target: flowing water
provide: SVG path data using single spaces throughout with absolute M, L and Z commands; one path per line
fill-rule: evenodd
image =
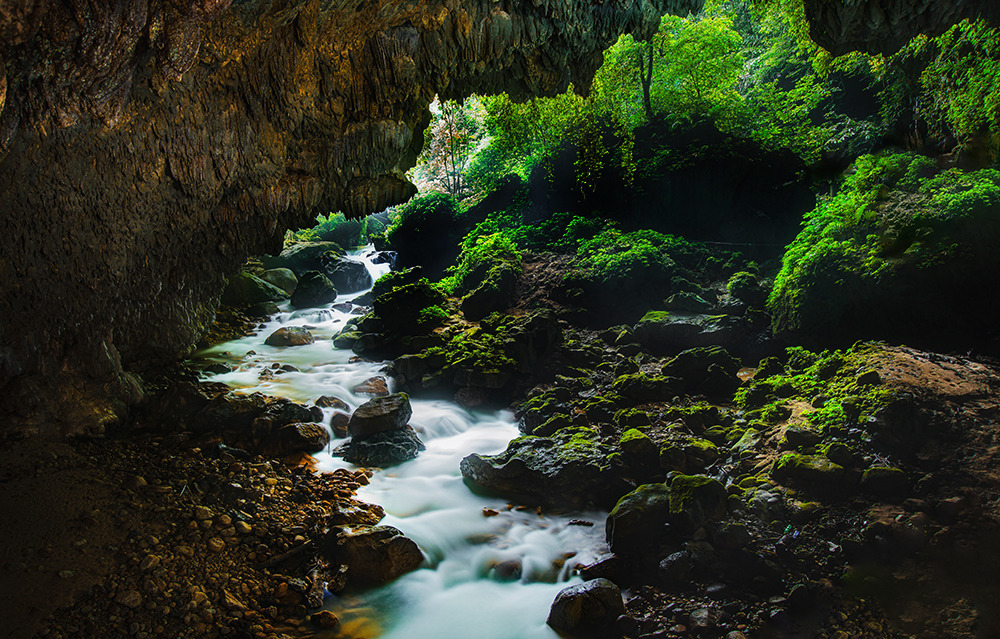
M 460 459 L 473 452 L 487 454 L 502 451 L 518 431 L 510 412 L 470 412 L 451 402 L 411 399 L 413 414 L 410 422 L 428 448 L 414 460 L 376 473 L 359 494 L 362 499 L 382 505 L 388 515 L 382 523 L 398 528 L 417 543 L 426 558 L 423 567 L 384 587 L 327 599 L 326 605 L 343 619 L 339 637 L 380 637 L 395 639 L 465 639 L 474 634 L 478 639 L 553 638 L 558 636 L 544 624 L 549 608 L 558 591 L 580 578 L 572 575 L 574 565 L 591 561 L 603 548 L 603 513 L 590 513 L 556 516 L 512 508 L 506 501 L 474 495 L 463 482 L 459 469 Z M 379 374 L 385 363 L 351 362 L 353 352 L 332 347 L 330 340 L 352 315 L 332 308 L 360 294 L 337 297 L 336 304 L 316 309 L 293 310 L 286 305 L 256 335 L 222 344 L 200 353 L 205 359 L 237 366 L 234 371 L 205 378 L 230 384 L 237 392 L 259 392 L 309 404 L 325 394 L 345 400 L 352 410 L 370 398 L 350 391 L 357 384 Z M 306 326 L 318 340 L 312 345 L 282 348 L 264 345 L 266 337 L 282 326 Z M 316 454 L 321 472 L 352 466 L 327 452 Z M 388 265 L 371 264 L 371 249 L 354 252 L 353 257 L 365 263 L 375 278 L 388 271 Z M 278 363 L 296 368 L 273 376 L 263 372 Z M 324 409 L 324 420 L 327 426 L 334 409 Z M 346 441 L 333 439 L 330 451 Z

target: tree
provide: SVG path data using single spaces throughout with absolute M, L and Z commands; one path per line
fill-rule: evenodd
M 448 193 L 460 199 L 469 195 L 465 176 L 471 160 L 480 149 L 485 133 L 482 123 L 484 113 L 480 101 L 473 98 L 461 103 L 453 101 L 435 102 L 432 106 L 432 119 L 425 137 L 429 140 L 414 172 L 415 181 L 423 191 L 428 187 Z

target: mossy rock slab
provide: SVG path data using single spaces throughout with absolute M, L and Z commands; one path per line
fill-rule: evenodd
M 231 306 L 245 306 L 268 302 L 279 302 L 288 298 L 286 292 L 270 283 L 246 272 L 242 272 L 232 276 L 229 280 L 221 298 L 222 303 Z
M 634 328 L 634 336 L 646 350 L 656 353 L 675 353 L 695 347 L 717 345 L 729 348 L 742 344 L 750 334 L 749 322 L 743 318 L 727 315 L 710 315 L 695 313 L 675 313 L 664 311 L 649 311 Z
M 771 476 L 778 481 L 796 480 L 804 482 L 825 485 L 835 485 L 841 483 L 845 475 L 845 468 L 825 457 L 792 453 L 786 453 L 775 462 L 771 470 Z
M 512 440 L 504 452 L 494 455 L 470 455 L 461 461 L 460 467 L 463 477 L 475 489 L 532 504 L 569 509 L 581 509 L 589 507 L 609 508 L 628 487 L 614 470 L 608 458 L 614 451 L 601 443 L 598 434 L 593 429 L 578 427 L 562 428 L 550 437 L 525 436 Z

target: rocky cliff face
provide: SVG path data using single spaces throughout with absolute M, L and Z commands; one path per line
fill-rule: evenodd
M 101 431 L 115 424 L 141 394 L 135 379 L 123 370 L 141 371 L 184 353 L 211 322 L 224 279 L 250 255 L 278 251 L 286 228 L 308 224 L 315 213 L 341 210 L 357 217 L 406 200 L 415 190 L 402 176 L 418 155 L 431 99 L 506 91 L 515 96 L 552 95 L 572 84 L 586 90 L 606 48 L 622 33 L 651 34 L 663 12 L 698 10 L 703 0 L 431 0 L 136 0 L 116 2 L 14 0 L 0 6 L 0 305 L 0 416 L 6 410 L 11 431 L 61 435 Z
M 818 0 L 804 0 L 806 14 L 810 24 L 810 33 L 813 40 L 828 50 L 838 55 L 852 51 L 861 51 L 889 53 L 896 51 L 918 34 L 938 35 L 962 19 L 984 17 L 1000 25 L 1000 6 L 993 0 Z

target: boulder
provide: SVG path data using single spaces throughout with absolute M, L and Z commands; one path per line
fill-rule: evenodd
M 286 399 L 279 399 L 269 404 L 259 415 L 255 417 L 250 425 L 249 432 L 253 445 L 261 446 L 277 440 L 279 431 L 286 425 L 298 422 L 319 422 L 322 418 L 322 410 L 316 407 L 308 407 L 290 401 Z
M 302 327 L 284 327 L 275 331 L 265 339 L 265 344 L 276 347 L 284 347 L 306 345 L 314 343 L 314 338 L 310 331 Z
M 592 429 L 574 426 L 561 429 L 549 437 L 527 436 L 514 439 L 504 452 L 494 455 L 468 455 L 459 466 L 467 483 L 485 492 L 544 506 L 579 510 L 588 507 L 609 508 L 627 488 L 627 483 L 614 472 L 608 457 L 613 450 L 602 442 L 597 432 Z
M 334 437 L 341 438 L 345 438 L 349 436 L 349 432 L 348 427 L 351 416 L 346 413 L 340 412 L 336 412 L 331 416 L 330 427 Z
M 909 493 L 910 483 L 905 472 L 897 468 L 882 466 L 875 466 L 864 471 L 861 481 L 861 488 L 890 501 L 900 501 Z
M 665 484 L 659 483 L 641 485 L 621 498 L 606 518 L 606 538 L 613 553 L 626 557 L 656 552 L 663 539 L 670 510 L 670 488 Z
M 423 556 L 417 545 L 394 527 L 382 525 L 349 530 L 334 530 L 327 537 L 324 550 L 332 563 L 347 565 L 350 582 L 358 585 L 369 586 L 387 583 L 406 573 L 418 569 L 423 562 Z
M 315 307 L 331 303 L 337 298 L 338 291 L 326 276 L 318 271 L 307 271 L 301 276 L 294 292 L 291 297 L 292 305 L 299 308 L 306 307 Z
M 294 272 L 286 268 L 277 268 L 264 271 L 261 277 L 262 280 L 282 290 L 289 296 L 293 293 L 299 280 L 294 273 Z
M 323 408 L 332 408 L 343 411 L 349 411 L 349 405 L 343 400 L 337 397 L 325 395 L 317 398 L 314 405 Z
M 716 345 L 731 348 L 742 345 L 749 337 L 751 332 L 749 321 L 744 318 L 728 315 L 708 315 L 704 314 L 660 311 L 651 311 L 646 313 L 634 329 L 634 336 L 646 350 L 656 353 L 668 353 L 681 351 L 699 346 L 707 346 Z
M 670 502 L 669 509 L 671 521 L 687 532 L 692 532 L 710 522 L 717 521 L 726 515 L 728 508 L 728 494 L 724 485 L 714 478 L 700 475 L 677 475 L 670 481 Z
M 613 385 L 614 391 L 627 398 L 639 403 L 668 400 L 675 396 L 681 387 L 681 380 L 660 376 L 652 376 L 642 372 L 622 375 L 616 379 Z
M 712 310 L 712 304 L 707 301 L 697 294 L 691 292 L 683 291 L 672 295 L 665 301 L 664 306 L 667 310 L 679 312 L 702 313 L 706 313 Z
M 343 250 L 336 242 L 301 242 L 285 248 L 278 256 L 263 255 L 261 259 L 264 265 L 268 270 L 280 268 L 288 269 L 301 278 L 307 271 L 322 271 L 325 265 L 332 259 L 336 259 L 343 255 Z
M 337 290 L 342 293 L 352 293 L 366 290 L 372 287 L 373 280 L 366 266 L 361 262 L 347 258 L 340 258 L 327 263 L 325 267 L 325 273 Z
M 329 433 L 321 424 L 302 422 L 296 422 L 283 425 L 262 448 L 266 453 L 278 456 L 283 456 L 299 452 L 310 453 L 322 451 L 328 446 L 330 439 Z
M 463 315 L 470 321 L 477 321 L 496 311 L 504 310 L 511 305 L 518 274 L 510 264 L 500 264 L 491 269 L 483 279 L 482 283 L 464 297 L 461 304 Z
M 660 371 L 665 376 L 683 379 L 683 387 L 686 393 L 702 393 L 710 395 L 727 395 L 733 393 L 740 382 L 736 375 L 741 367 L 740 361 L 731 355 L 722 346 L 709 346 L 707 347 L 697 347 L 683 351 L 666 363 Z
M 269 302 L 277 302 L 285 300 L 288 296 L 285 291 L 249 273 L 241 272 L 230 278 L 223 292 L 221 299 L 222 304 L 232 306 L 246 306 Z
M 397 254 L 395 251 L 381 250 L 374 255 L 372 259 L 372 264 L 389 264 L 391 268 L 395 268 L 396 258 L 397 260 Z
M 380 397 L 389 395 L 388 383 L 385 377 L 381 376 L 377 376 L 368 379 L 361 383 L 353 387 L 351 392 L 358 395 L 366 395 L 376 397 Z
M 609 637 L 613 634 L 612 630 L 619 617 L 626 613 L 619 587 L 607 579 L 599 578 L 584 583 L 571 586 L 559 592 L 551 607 L 547 620 L 548 625 L 559 632 L 577 636 Z
M 770 475 L 777 481 L 797 480 L 809 483 L 833 485 L 840 483 L 844 476 L 845 468 L 825 457 L 792 453 L 786 453 L 773 463 Z
M 343 456 L 345 460 L 358 466 L 373 467 L 390 467 L 415 458 L 425 447 L 423 443 L 411 428 L 407 427 L 400 430 L 383 431 L 363 438 L 354 437 L 343 449 Z
M 822 442 L 823 436 L 819 430 L 801 425 L 791 425 L 786 428 L 785 435 L 785 442 L 788 447 L 795 449 L 812 447 Z
M 413 413 L 408 397 L 405 393 L 397 393 L 389 396 L 375 398 L 358 407 L 350 418 L 349 432 L 352 437 L 363 439 L 377 433 L 404 429 Z

